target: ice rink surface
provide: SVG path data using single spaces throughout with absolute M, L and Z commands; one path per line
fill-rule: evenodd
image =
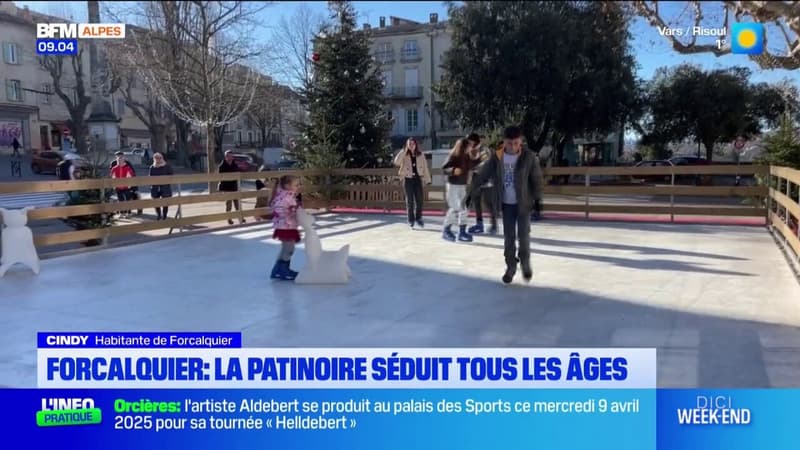
M 36 385 L 36 331 L 242 331 L 245 347 L 351 347 L 658 347 L 659 387 L 800 387 L 800 287 L 778 247 L 764 227 L 564 221 L 541 221 L 532 227 L 533 282 L 526 286 L 519 277 L 510 287 L 499 282 L 503 272 L 502 237 L 479 236 L 470 244 L 444 242 L 440 236 L 441 217 L 430 219 L 426 230 L 410 230 L 401 216 L 337 214 L 319 216 L 317 225 L 325 250 L 351 243 L 352 283 L 341 286 L 302 286 L 269 280 L 268 275 L 279 248 L 268 225 L 258 225 L 44 260 L 38 277 L 18 266 L 0 280 L 0 386 L 32 387 Z M 304 249 L 299 245 L 292 267 L 302 270 Z

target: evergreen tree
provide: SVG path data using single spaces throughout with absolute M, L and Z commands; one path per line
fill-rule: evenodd
M 771 135 L 765 139 L 764 154 L 762 162 L 773 165 L 782 166 L 800 169 L 800 140 L 790 114 L 787 111 L 782 119 L 779 128 Z
M 304 90 L 309 116 L 308 124 L 303 127 L 303 133 L 296 156 L 306 167 L 318 158 L 313 153 L 330 148 L 331 144 L 346 166 L 350 168 L 377 167 L 389 164 L 391 156 L 387 141 L 390 124 L 384 110 L 383 82 L 371 55 L 369 36 L 363 31 L 357 29 L 356 14 L 350 1 L 330 1 L 329 5 L 332 26 L 322 31 L 315 42 L 313 77 Z

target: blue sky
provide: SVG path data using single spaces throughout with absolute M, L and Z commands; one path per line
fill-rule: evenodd
M 658 67 L 678 65 L 685 62 L 700 65 L 707 69 L 739 65 L 753 69 L 753 81 L 777 81 L 788 78 L 800 83 L 800 76 L 797 71 L 792 72 L 783 70 L 761 70 L 744 55 L 726 55 L 718 58 L 711 54 L 689 55 L 682 55 L 675 52 L 657 30 L 638 18 L 631 31 L 634 37 L 632 44 L 638 64 L 637 72 L 640 77 L 648 79 Z M 438 13 L 440 20 L 447 18 L 447 10 L 443 1 L 398 1 L 394 2 L 362 1 L 354 1 L 354 5 L 360 16 L 360 22 L 377 26 L 380 17 L 396 16 L 418 21 L 427 21 L 430 13 Z M 315 11 L 327 16 L 327 2 L 277 2 L 267 7 L 261 14 L 264 26 L 261 38 L 267 40 L 281 16 L 290 16 L 300 3 L 306 3 Z M 74 15 L 75 20 L 82 20 L 86 15 L 86 2 L 16 2 L 17 5 L 27 5 L 33 10 L 56 15 Z M 674 24 L 686 26 L 692 17 L 692 11 L 685 11 L 684 7 L 688 2 L 662 2 L 661 8 L 666 19 Z M 703 8 L 710 25 L 722 24 L 721 7 Z M 768 35 L 769 48 L 778 47 L 780 42 L 773 27 Z M 706 2 L 713 5 L 720 2 Z

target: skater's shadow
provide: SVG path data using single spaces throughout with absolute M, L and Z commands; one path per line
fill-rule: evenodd
M 530 253 L 560 258 L 576 259 L 613 265 L 621 267 L 630 268 L 641 270 L 654 270 L 684 272 L 690 272 L 719 275 L 744 276 L 753 276 L 753 274 L 741 272 L 715 269 L 704 267 L 704 263 L 693 263 L 681 260 L 661 259 L 635 259 L 611 256 L 604 256 L 593 254 L 574 253 L 561 251 L 549 250 L 538 248 L 532 248 Z M 480 242 L 473 242 L 467 245 L 503 250 L 504 246 L 501 244 L 492 244 Z

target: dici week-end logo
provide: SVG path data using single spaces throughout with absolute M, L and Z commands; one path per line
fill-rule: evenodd
M 758 23 L 733 23 L 731 26 L 731 53 L 736 54 L 755 55 L 764 53 L 764 28 L 762 24 Z
M 100 424 L 102 420 L 101 410 L 95 407 L 94 399 L 89 398 L 41 398 L 41 410 L 36 413 L 36 419 L 37 425 L 41 427 L 84 425 Z

